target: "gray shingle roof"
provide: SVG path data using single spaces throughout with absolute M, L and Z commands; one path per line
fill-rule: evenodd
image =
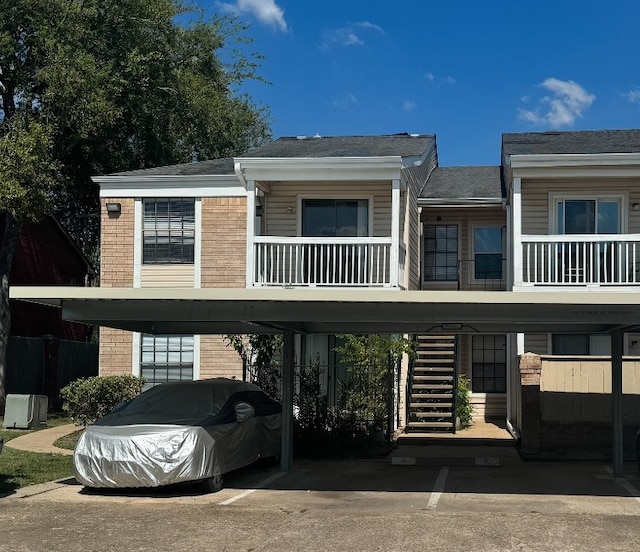
M 459 166 L 455 167 L 436 167 L 427 181 L 420 195 L 420 199 L 491 199 L 500 200 L 502 196 L 501 175 L 500 166 Z
M 260 147 L 249 151 L 239 157 L 261 158 L 278 157 L 287 158 L 340 157 L 419 156 L 435 144 L 435 137 L 431 135 L 412 135 L 406 134 L 375 136 L 340 136 L 318 137 L 284 137 Z
M 189 163 L 166 166 L 115 173 L 109 176 L 174 176 L 197 175 L 234 175 L 234 165 L 233 158 L 222 158 L 193 163 Z
M 502 149 L 503 157 L 521 154 L 587 154 L 610 153 L 629 153 L 640 152 L 640 129 L 629 129 L 627 130 L 607 130 L 585 131 L 522 133 L 507 133 L 502 135 Z

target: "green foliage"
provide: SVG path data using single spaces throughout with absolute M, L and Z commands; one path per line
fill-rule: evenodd
M 36 220 L 49 210 L 51 197 L 55 187 L 57 170 L 60 165 L 52 158 L 52 142 L 48 127 L 40 121 L 17 117 L 4 123 L 4 132 L 0 134 L 0 210 L 8 213 L 19 221 Z
M 69 455 L 29 452 L 15 449 L 5 446 L 0 456 L 0 496 L 6 493 L 10 493 L 19 488 L 73 476 L 73 457 Z M 0 417 L 0 438 L 7 442 L 17 437 L 33 432 L 35 430 L 2 430 L 3 417 Z M 54 419 L 50 417 L 45 425 L 35 431 L 52 427 L 60 423 L 69 423 L 69 419 L 59 418 Z
M 414 344 L 405 338 L 386 334 L 374 334 L 362 335 L 346 334 L 339 336 L 343 343 L 334 349 L 340 354 L 341 360 L 347 366 L 349 378 L 341 384 L 340 395 L 340 405 L 341 409 L 354 413 L 373 421 L 379 426 L 388 414 L 387 396 L 390 385 L 389 379 L 392 375 L 391 367 L 397 365 L 404 354 L 414 355 Z
M 260 387 L 268 395 L 275 398 L 281 398 L 281 370 L 280 357 L 282 349 L 282 335 L 258 335 L 254 334 L 246 336 L 235 334 L 230 334 L 225 336 L 227 342 L 239 355 L 245 367 L 250 371 L 251 381 Z
M 0 5 L 0 136 L 12 134 L 19 125 L 33 143 L 42 143 L 41 132 L 53 147 L 27 151 L 21 145 L 12 151 L 25 154 L 22 161 L 11 160 L 12 164 L 32 171 L 17 171 L 10 185 L 0 172 L 0 212 L 20 199 L 21 209 L 35 218 L 43 213 L 43 196 L 52 203 L 57 215 L 89 255 L 97 245 L 97 188 L 90 175 L 236 155 L 270 137 L 268 109 L 254 104 L 249 97 L 238 92 L 238 87 L 248 80 L 262 80 L 256 73 L 262 56 L 249 52 L 247 30 L 235 16 L 204 18 L 204 13 L 179 0 L 11 0 Z M 50 159 L 56 163 L 57 191 L 50 193 L 51 172 Z
M 470 427 L 472 423 L 473 409 L 470 396 L 470 380 L 464 376 L 459 376 L 458 378 L 456 400 L 456 416 L 460 421 L 460 428 L 462 429 Z
M 81 378 L 70 383 L 59 392 L 63 401 L 63 410 L 69 414 L 75 423 L 86 426 L 93 423 L 99 418 L 111 412 L 117 404 L 135 398 L 142 390 L 145 382 L 144 378 L 127 375 L 120 376 L 98 376 L 86 378 Z

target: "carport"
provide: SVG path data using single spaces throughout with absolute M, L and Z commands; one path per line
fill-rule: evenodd
M 612 397 L 613 469 L 616 476 L 623 476 L 622 356 L 624 332 L 637 329 L 640 319 L 640 294 L 603 292 L 543 292 L 401 291 L 381 290 L 265 289 L 85 288 L 63 287 L 12 287 L 9 297 L 61 308 L 65 320 L 153 334 L 263 334 L 284 333 L 282 470 L 290 472 L 292 465 L 294 366 L 293 344 L 295 333 L 440 333 L 444 332 L 467 333 L 610 333 L 612 342 Z

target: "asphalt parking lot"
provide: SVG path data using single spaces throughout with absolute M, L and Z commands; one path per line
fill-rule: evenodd
M 437 543 L 440 550 L 547 550 L 640 550 L 640 480 L 632 463 L 626 465 L 626 478 L 614 479 L 608 466 L 600 462 L 533 462 L 521 460 L 513 449 L 492 449 L 488 454 L 499 461 L 478 467 L 443 456 L 438 461 L 394 466 L 388 458 L 341 460 L 297 460 L 291 473 L 284 474 L 269 466 L 256 466 L 226 475 L 224 488 L 219 493 L 205 494 L 195 485 L 147 490 L 89 491 L 71 480 L 30 488 L 0 499 L 0 550 L 404 550 L 423 549 L 426 542 Z

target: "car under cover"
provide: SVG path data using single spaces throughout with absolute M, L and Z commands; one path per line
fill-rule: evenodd
M 87 427 L 77 444 L 74 453 L 74 469 L 77 481 L 86 486 L 100 488 L 151 487 L 212 478 L 252 463 L 259 459 L 276 456 L 280 451 L 281 405 L 267 396 L 255 384 L 223 378 L 162 384 L 146 391 L 130 402 Z

